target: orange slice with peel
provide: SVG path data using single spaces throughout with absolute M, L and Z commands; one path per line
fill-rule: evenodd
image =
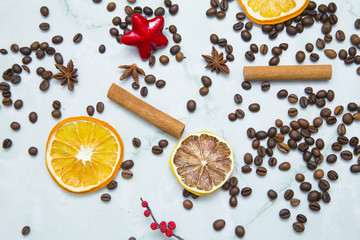
M 310 0 L 237 0 L 243 8 L 249 18 L 256 23 L 261 24 L 275 24 L 280 23 L 295 17 L 302 13 L 309 4 Z
M 65 119 L 58 123 L 51 131 L 48 138 L 46 148 L 46 165 L 49 172 L 54 181 L 62 188 L 67 191 L 74 193 L 87 193 L 95 191 L 107 185 L 117 174 L 123 158 L 123 144 L 122 140 L 114 128 L 108 124 L 95 118 L 87 117 L 75 117 Z
M 201 132 L 190 134 L 181 139 L 172 152 L 170 159 L 170 166 L 175 176 L 181 185 L 187 190 L 198 195 L 207 195 L 219 189 L 227 180 L 230 176 L 234 168 L 234 161 L 233 152 L 230 145 L 226 141 L 215 134 L 210 132 L 203 131 Z

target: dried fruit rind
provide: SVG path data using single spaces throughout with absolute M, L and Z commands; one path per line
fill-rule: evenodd
M 183 187 L 189 191 L 198 195 L 204 195 L 209 194 L 217 190 L 225 183 L 232 173 L 234 166 L 233 152 L 229 144 L 223 139 L 213 133 L 204 131 L 199 133 L 190 134 L 181 139 L 174 149 L 170 158 L 170 165 L 175 176 Z

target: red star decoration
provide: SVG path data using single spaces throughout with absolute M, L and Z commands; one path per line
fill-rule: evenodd
M 168 40 L 162 32 L 164 25 L 164 18 L 160 16 L 154 18 L 149 20 L 145 19 L 142 15 L 138 14 L 134 14 L 132 17 L 132 30 L 130 31 L 122 37 L 121 42 L 126 45 L 137 46 L 139 54 L 142 60 L 147 60 L 151 55 L 151 54 L 155 49 L 167 46 Z

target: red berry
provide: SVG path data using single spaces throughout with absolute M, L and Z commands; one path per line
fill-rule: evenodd
M 160 229 L 161 232 L 164 233 L 168 230 L 167 229 L 166 226 L 161 226 Z
M 146 208 L 147 206 L 148 208 L 148 203 L 146 201 L 142 201 L 142 207 Z
M 158 227 L 159 226 L 155 223 L 152 223 L 150 226 L 152 230 L 156 230 Z
M 145 216 L 148 217 L 150 216 L 150 211 L 149 210 L 145 210 L 144 213 Z
M 172 230 L 173 230 L 177 227 L 176 226 L 175 222 L 171 221 L 168 223 L 168 228 Z
M 165 226 L 166 228 L 166 223 L 167 222 L 163 221 L 161 223 L 160 221 L 160 226 Z
M 171 237 L 173 235 L 173 231 L 169 229 L 166 231 L 166 236 L 169 237 Z

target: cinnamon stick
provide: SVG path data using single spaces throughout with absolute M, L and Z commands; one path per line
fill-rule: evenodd
M 249 81 L 298 81 L 321 80 L 330 80 L 332 77 L 332 65 L 289 65 L 287 66 L 245 66 L 243 71 L 244 73 L 244 80 Z
M 159 110 L 138 98 L 125 90 L 116 84 L 112 84 L 108 91 L 107 97 L 145 120 L 171 135 L 179 139 L 184 131 L 185 125 L 179 121 L 168 115 Z

